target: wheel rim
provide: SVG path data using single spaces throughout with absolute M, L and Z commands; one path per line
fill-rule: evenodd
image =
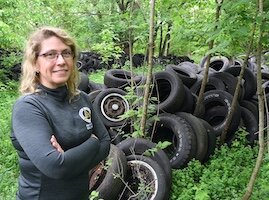
M 104 162 L 102 160 L 102 162 L 98 164 L 95 168 L 90 170 L 89 173 L 89 178 L 90 176 L 89 183 L 89 189 L 92 190 L 96 190 L 99 185 L 100 185 L 104 178 L 106 174 L 106 171 L 104 166 Z
M 78 70 L 81 70 L 83 66 L 83 65 L 81 61 L 77 61 L 77 65 L 76 63 Z
M 124 198 L 135 197 L 134 199 L 140 199 L 140 196 L 136 196 L 138 192 L 141 195 L 141 192 L 137 186 L 141 184 L 149 188 L 149 191 L 144 191 L 142 195 L 146 195 L 148 200 L 154 200 L 157 194 L 158 188 L 158 180 L 157 175 L 153 168 L 147 163 L 143 161 L 139 160 L 132 160 L 127 162 L 131 170 L 132 174 L 129 178 L 128 182 L 129 186 L 129 189 L 135 190 L 139 190 L 137 191 L 126 191 L 125 195 L 128 195 Z
M 129 105 L 127 101 L 124 97 L 123 95 L 116 93 L 111 93 L 103 98 L 101 102 L 101 112 L 104 117 L 109 120 L 113 122 L 119 122 L 123 120 L 118 116 L 122 115 L 129 110 Z

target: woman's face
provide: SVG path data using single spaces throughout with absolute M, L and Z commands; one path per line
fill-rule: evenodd
M 41 84 L 49 88 L 54 89 L 60 86 L 65 85 L 71 74 L 74 64 L 74 57 L 70 47 L 65 44 L 57 37 L 53 36 L 45 40 L 41 43 L 41 49 L 37 59 L 37 70 L 39 73 L 39 79 Z

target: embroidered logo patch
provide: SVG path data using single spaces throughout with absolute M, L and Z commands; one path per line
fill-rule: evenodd
M 79 116 L 85 121 L 89 123 L 91 123 L 91 111 L 88 107 L 84 107 L 80 109 L 79 112 Z

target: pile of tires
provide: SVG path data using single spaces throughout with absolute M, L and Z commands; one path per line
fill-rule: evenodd
M 124 66 L 125 62 L 130 59 L 129 58 L 128 55 L 127 55 L 123 53 L 119 56 L 117 58 L 113 57 L 110 57 L 107 62 L 104 62 L 104 60 L 101 54 L 93 52 L 87 51 L 80 51 L 79 54 L 77 64 L 78 70 L 86 74 L 90 74 L 90 73 L 100 69 L 111 69 L 114 65 L 120 68 L 120 67 Z
M 131 109 L 126 95 L 128 95 L 126 88 L 130 86 L 134 86 L 134 93 L 138 95 L 138 99 L 143 97 L 144 91 L 143 86 L 147 78 L 122 69 L 111 69 L 106 72 L 104 78 L 104 84 L 95 85 L 88 80 L 88 88 L 98 88 L 88 93 L 94 107 L 106 126 L 110 134 L 112 143 L 123 151 L 128 167 L 128 159 L 139 159 L 146 149 L 153 148 L 157 143 L 167 141 L 172 144 L 160 151 L 162 159 L 157 158 L 153 159 L 160 165 L 164 172 L 166 181 L 170 186 L 171 174 L 165 167 L 173 169 L 181 169 L 187 166 L 188 162 L 193 159 L 196 159 L 203 163 L 207 162 L 214 153 L 218 140 L 222 133 L 230 111 L 237 80 L 243 63 L 235 59 L 229 59 L 223 56 L 212 57 L 210 64 L 209 75 L 205 90 L 203 102 L 199 111 L 198 115 L 194 116 L 194 112 L 198 95 L 200 90 L 204 71 L 204 63 L 206 58 L 202 59 L 200 64 L 184 61 L 177 65 L 171 64 L 166 65 L 163 71 L 153 73 L 151 96 L 156 101 L 151 101 L 151 104 L 155 105 L 158 120 L 148 120 L 145 140 L 141 138 L 133 139 L 125 139 L 126 134 L 132 130 L 130 119 L 120 117 Z M 247 131 L 246 140 L 250 145 L 254 145 L 257 136 L 259 115 L 258 110 L 256 75 L 257 68 L 254 62 L 249 61 L 243 77 L 243 81 L 240 84 L 240 91 L 235 110 L 232 120 L 229 126 L 225 140 L 226 144 L 231 144 L 236 137 L 236 131 L 243 127 Z M 269 76 L 267 69 L 263 69 L 262 73 L 266 97 L 268 96 Z M 128 191 L 120 193 L 128 199 L 134 194 L 128 190 L 136 185 L 125 185 L 123 189 Z M 148 144 L 143 146 L 131 140 L 139 141 L 142 140 Z M 135 161 L 130 163 L 143 163 L 147 159 L 153 158 L 143 158 L 139 161 Z M 150 165 L 156 165 L 149 161 L 150 169 L 155 168 Z M 130 179 L 122 176 L 122 180 L 131 180 Z
M 157 145 L 148 140 L 140 138 L 137 139 L 129 138 L 116 145 L 111 144 L 110 153 L 106 159 L 94 169 L 89 172 L 89 186 L 90 191 L 96 190 L 95 191 L 99 192 L 99 198 L 106 200 L 115 200 L 138 199 L 160 200 L 169 199 L 169 195 L 171 186 L 171 166 L 166 164 L 169 161 L 165 153 L 160 149 L 151 156 L 146 156 L 147 150 L 155 147 Z
M 203 72 L 203 66 L 193 63 L 185 61 L 177 65 L 168 64 L 164 70 L 153 74 L 153 88 L 150 96 L 159 99 L 156 105 L 160 119 L 165 118 L 166 120 L 163 125 L 161 120 L 153 123 L 156 128 L 156 123 L 162 127 L 168 124 L 175 117 L 181 124 L 184 119 L 189 126 L 194 122 L 186 120 L 186 114 L 183 116 L 178 116 L 179 113 L 187 113 L 198 120 L 207 122 L 211 126 L 215 136 L 219 137 L 223 131 L 231 106 L 237 80 L 241 68 L 240 64 L 232 65 L 233 62 L 222 56 L 223 57 L 215 57 L 211 60 L 210 67 L 211 68 L 207 84 L 205 90 L 203 104 L 199 114 L 195 116 L 193 115 L 196 105 L 197 96 L 201 87 Z M 106 72 L 103 85 L 98 85 L 95 90 L 88 94 L 94 100 L 94 104 L 98 112 L 111 133 L 112 138 L 115 139 L 115 143 L 121 139 L 120 134 L 115 131 L 115 127 L 120 127 L 124 130 L 128 131 L 128 119 L 123 119 L 119 117 L 125 113 L 130 109 L 127 101 L 125 97 L 126 93 L 125 88 L 131 85 L 131 80 L 133 80 L 133 85 L 137 86 L 145 84 L 145 78 L 134 74 L 128 71 L 120 69 L 111 69 Z M 258 129 L 258 112 L 256 92 L 257 89 L 255 71 L 255 67 L 247 67 L 245 71 L 238 100 L 233 118 L 227 133 L 226 142 L 231 143 L 235 137 L 235 133 L 239 128 L 244 127 L 249 134 L 247 138 L 250 143 L 253 143 L 257 137 L 256 133 Z M 175 137 L 166 138 L 153 132 L 150 137 L 156 142 L 160 140 L 170 139 L 170 142 L 176 142 Z M 191 151 L 185 155 L 188 158 L 180 164 L 173 167 L 177 168 L 182 167 L 189 160 L 198 157 Z M 143 96 L 143 90 L 137 88 L 137 94 Z M 204 134 L 193 131 L 193 135 L 200 136 Z M 264 87 L 267 87 L 268 83 L 264 78 Z M 263 76 L 268 77 L 266 71 L 263 71 Z M 149 127 L 149 131 L 159 131 Z M 93 89 L 94 83 L 89 83 Z M 198 156 L 199 160 L 203 161 L 204 159 Z M 177 152 L 176 147 L 174 147 L 175 153 Z M 173 157 L 170 150 L 169 155 Z M 203 155 L 206 152 L 199 152 Z M 249 66 L 254 66 L 251 62 Z M 189 141 L 196 141 L 194 139 Z M 199 144 L 202 142 L 195 142 Z M 210 149 L 215 147 L 209 147 Z
M 86 51 L 80 51 L 78 57 L 77 66 L 80 72 L 82 72 L 86 74 L 88 74 L 95 71 L 99 69 L 110 69 L 116 66 L 116 67 L 121 68 L 125 65 L 126 61 L 130 60 L 130 56 L 124 53 L 116 57 L 110 57 L 107 62 L 104 62 L 102 55 L 99 54 L 94 52 Z M 162 56 L 155 58 L 154 59 L 154 65 L 155 65 L 178 64 L 185 61 L 194 62 L 189 57 L 185 56 L 166 55 L 168 56 Z M 138 67 L 142 66 L 146 61 L 147 63 L 147 59 L 145 55 L 140 53 L 137 53 L 132 56 L 132 61 L 133 67 Z
M 100 55 L 96 53 L 86 51 L 84 52 L 79 52 L 79 54 L 77 64 L 78 70 L 82 72 L 87 74 L 96 71 L 94 70 L 102 69 L 103 66 L 101 65 L 102 63 L 102 59 Z

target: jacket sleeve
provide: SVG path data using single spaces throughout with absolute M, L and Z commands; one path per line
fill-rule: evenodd
M 95 109 L 94 111 L 94 107 L 92 107 L 92 121 L 93 119 L 94 128 L 93 132 L 98 138 L 100 142 L 100 147 L 98 152 L 98 156 L 96 158 L 96 164 L 103 160 L 108 156 L 110 148 L 111 140 L 108 132 L 100 117 L 97 115 Z
M 68 150 L 63 153 L 60 153 L 51 145 L 50 140 L 52 134 L 52 130 L 44 113 L 39 107 L 32 102 L 21 99 L 14 104 L 12 115 L 12 129 L 13 135 L 29 159 L 37 169 L 39 169 L 42 173 L 51 178 L 57 179 L 62 178 L 69 178 L 77 176 L 87 169 L 94 167 L 99 161 L 105 158 L 109 149 L 109 142 L 107 133 L 99 123 L 98 121 L 96 127 L 96 135 L 98 135 L 98 139 L 91 137 L 79 145 Z

